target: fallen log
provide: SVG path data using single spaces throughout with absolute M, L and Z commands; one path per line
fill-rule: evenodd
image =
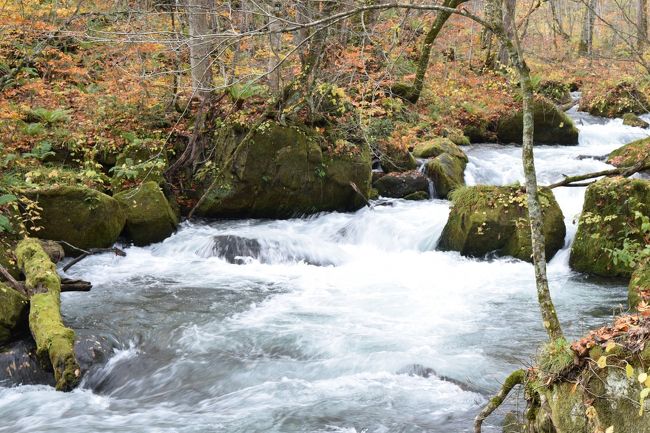
M 564 179 L 555 183 L 548 185 L 551 189 L 563 186 L 587 186 L 592 182 L 576 184 L 578 182 L 593 179 L 604 176 L 619 176 L 628 177 L 636 173 L 647 170 L 650 170 L 650 164 L 643 161 L 635 166 L 627 167 L 623 167 L 595 172 L 573 176 L 565 176 Z
M 75 335 L 74 331 L 63 324 L 60 309 L 60 302 L 61 282 L 54 265 L 37 239 L 28 238 L 19 242 L 16 251 L 19 266 L 22 270 L 26 278 L 25 286 L 30 297 L 29 327 L 37 348 L 36 354 L 42 361 L 50 363 L 54 371 L 54 376 L 57 390 L 68 391 L 72 389 L 79 383 L 81 372 L 74 351 L 74 345 Z

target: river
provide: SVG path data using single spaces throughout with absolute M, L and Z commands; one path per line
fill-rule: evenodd
M 370 432 L 470 432 L 474 416 L 511 370 L 532 364 L 536 349 L 545 337 L 537 306 L 532 265 L 508 258 L 478 260 L 433 250 L 448 215 L 449 203 L 443 200 L 422 201 L 382 200 L 355 213 L 330 213 L 292 220 L 250 220 L 183 223 L 176 234 L 159 244 L 144 248 L 128 247 L 126 257 L 92 256 L 72 268 L 67 275 L 94 282 L 91 293 L 63 293 L 64 320 L 81 335 L 103 335 L 113 342 L 116 351 L 107 364 L 88 373 L 79 389 L 63 394 L 43 385 L 0 388 L 0 432 L 136 432 L 140 433 L 179 432 Z M 563 327 L 572 338 L 609 321 L 613 312 L 625 307 L 627 294 L 624 284 L 588 278 L 568 269 L 568 255 L 585 189 L 563 187 L 555 191 L 567 222 L 566 246 L 549 263 L 550 286 Z M 536 158 L 540 185 L 568 175 L 604 169 L 608 165 L 596 159 L 624 143 L 649 135 L 644 130 L 623 126 L 621 120 L 601 120 L 570 110 L 580 130 L 579 147 L 536 146 Z M 522 179 L 520 147 L 485 144 L 468 147 L 467 183 L 507 184 Z M 214 236 L 234 235 L 257 240 L 256 258 L 232 265 L 216 255 Z M 483 427 L 485 432 L 500 432 L 498 414 Z M 423 375 L 412 374 L 416 364 L 436 370 Z

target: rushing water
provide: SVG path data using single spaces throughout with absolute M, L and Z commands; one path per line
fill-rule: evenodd
M 0 432 L 401 432 L 470 432 L 473 417 L 510 370 L 530 363 L 537 345 L 544 339 L 535 295 L 532 265 L 509 258 L 479 260 L 433 250 L 448 215 L 449 203 L 438 199 L 416 203 L 391 199 L 350 214 L 333 213 L 284 221 L 237 221 L 183 224 L 177 233 L 162 243 L 145 248 L 129 247 L 125 258 L 94 255 L 74 267 L 68 274 L 94 282 L 92 292 L 63 294 L 65 320 L 81 334 L 107 335 L 118 347 L 108 364 L 89 373 L 80 388 L 64 395 L 42 385 L 0 389 Z M 555 191 L 567 220 L 567 246 L 549 264 L 550 284 L 561 320 L 572 337 L 609 320 L 613 310 L 626 303 L 624 285 L 589 279 L 568 269 L 568 246 L 575 233 L 574 217 L 581 211 L 583 188 L 563 188 Z M 539 182 L 547 183 L 568 175 L 606 168 L 606 163 L 594 159 L 627 142 L 648 135 L 643 130 L 623 126 L 620 120 L 604 121 L 573 111 L 581 132 L 579 147 L 536 147 Z M 467 183 L 506 184 L 522 179 L 520 147 L 481 145 L 468 148 Z M 234 235 L 260 241 L 252 247 L 256 257 L 234 265 L 214 255 L 215 236 Z M 415 363 L 437 371 L 427 377 L 407 374 Z M 484 430 L 499 431 L 497 416 Z

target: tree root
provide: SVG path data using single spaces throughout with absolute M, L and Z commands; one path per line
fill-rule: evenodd
M 519 369 L 510 374 L 506 379 L 499 392 L 494 396 L 477 416 L 476 416 L 474 424 L 474 433 L 481 433 L 482 422 L 495 411 L 504 401 L 512 389 L 517 385 L 523 384 L 526 378 L 526 371 L 522 369 Z

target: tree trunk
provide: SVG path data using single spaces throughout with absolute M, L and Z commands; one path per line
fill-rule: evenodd
M 272 33 L 269 35 L 270 49 L 271 52 L 269 56 L 268 67 L 268 72 L 269 86 L 272 92 L 278 92 L 281 86 L 281 75 L 279 66 L 281 61 L 280 53 L 282 36 L 280 33 Z M 280 16 L 282 5 L 279 1 L 274 1 L 269 9 L 269 21 L 268 28 L 271 32 L 281 30 L 282 26 L 280 20 L 274 17 Z
M 595 19 L 595 9 L 597 4 L 597 0 L 589 0 L 586 7 L 583 19 L 583 23 L 578 51 L 580 55 L 591 55 L 593 50 L 593 35 Z
M 514 32 L 511 39 L 507 34 L 501 21 L 489 21 L 495 33 L 508 50 L 512 64 L 518 73 L 523 103 L 523 135 L 522 160 L 524 171 L 528 210 L 530 223 L 533 259 L 538 300 L 542 315 L 543 324 L 550 339 L 555 340 L 563 337 L 562 331 L 550 293 L 546 271 L 545 243 L 542 212 L 538 191 L 533 148 L 534 125 L 533 114 L 533 87 L 528 67 L 525 62 L 516 30 Z M 487 0 L 491 7 L 498 7 L 499 0 Z M 492 14 L 500 18 L 502 14 Z
M 212 84 L 211 58 L 212 46 L 210 35 L 210 26 L 211 0 L 188 0 L 188 17 L 190 38 L 189 41 L 191 74 L 193 95 L 202 99 L 210 95 Z
M 647 5 L 647 0 L 638 0 L 637 5 L 637 48 L 640 53 L 644 52 L 647 41 L 648 36 L 647 29 L 648 24 Z
M 516 0 L 503 0 L 503 10 L 502 14 L 504 31 L 505 31 L 507 36 L 510 38 L 512 37 L 515 26 L 515 22 Z M 507 66 L 509 62 L 509 55 L 507 47 L 501 42 L 498 58 L 499 63 L 504 66 Z
M 406 99 L 413 103 L 417 103 L 424 85 L 424 80 L 429 63 L 431 50 L 434 42 L 436 38 L 451 14 L 449 12 L 439 11 L 433 24 L 426 36 L 422 46 L 412 93 Z M 445 0 L 443 6 L 451 8 L 455 8 L 459 5 L 468 1 L 469 0 Z

